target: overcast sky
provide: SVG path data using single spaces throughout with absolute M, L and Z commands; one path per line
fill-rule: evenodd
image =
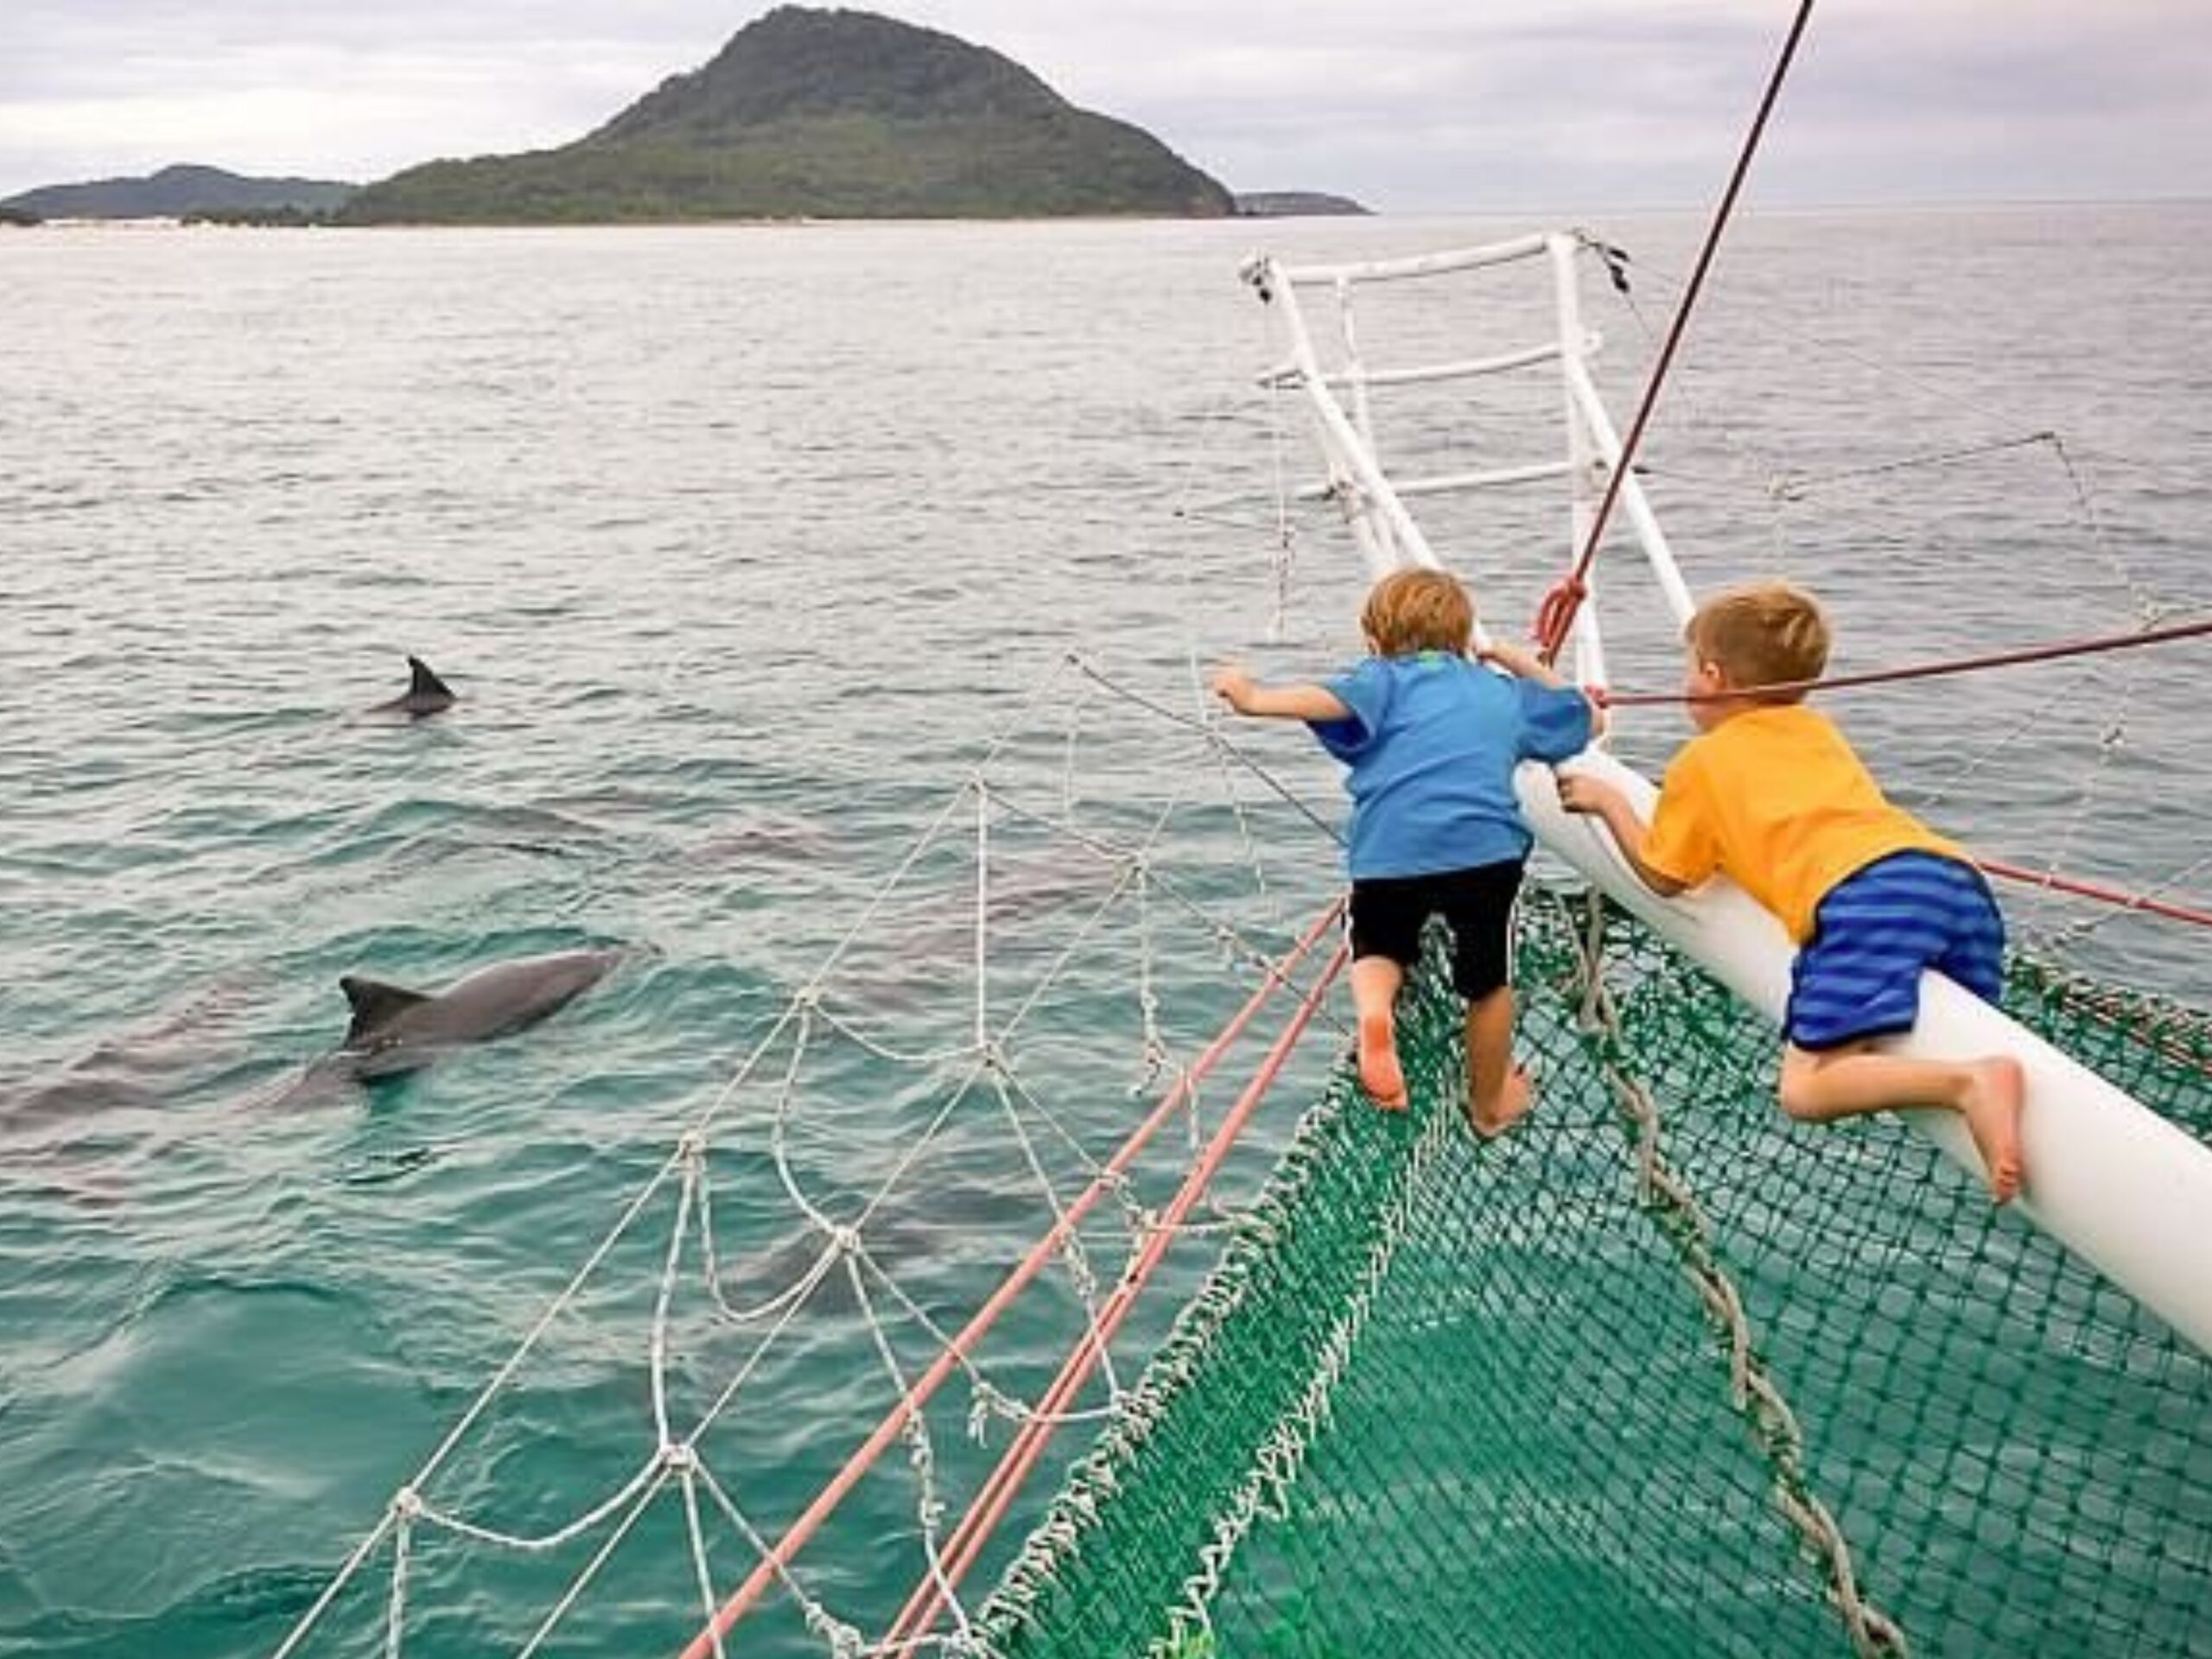
M 1342 192 L 1389 212 L 1701 205 L 1717 190 L 1793 9 L 1790 0 L 900 0 L 889 13 L 995 48 L 1034 71 L 1074 103 L 1141 124 L 1234 189 L 1307 188 Z M 729 0 L 0 0 L 0 193 L 196 161 L 246 172 L 367 181 L 430 157 L 542 148 L 576 137 L 669 74 L 696 67 L 766 5 Z M 1756 175 L 1756 199 L 1778 203 L 2212 195 L 2212 0 L 1821 0 Z

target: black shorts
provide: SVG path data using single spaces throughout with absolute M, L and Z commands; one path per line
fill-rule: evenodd
M 1513 908 L 1522 876 L 1523 862 L 1517 860 L 1427 875 L 1354 880 L 1350 909 L 1353 958 L 1381 956 L 1409 969 L 1419 958 L 1421 929 L 1430 914 L 1442 915 L 1453 938 L 1452 978 L 1456 991 L 1472 1002 L 1510 983 L 1510 933 Z

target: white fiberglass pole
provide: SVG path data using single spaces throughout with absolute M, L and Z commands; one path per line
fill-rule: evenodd
M 2017 1205 L 2033 1223 L 2103 1272 L 2203 1351 L 2212 1354 L 2212 1271 L 2208 1271 L 2204 1228 L 2212 1213 L 2212 1151 L 1996 1009 L 1932 971 L 1923 976 L 1920 1021 L 1894 1048 L 1908 1057 L 1955 1061 L 1998 1054 L 2018 1058 L 2026 1073 L 2027 1103 L 2021 1126 L 2027 1185 Z M 1778 1025 L 1787 1000 L 1793 948 L 1778 920 L 1731 881 L 1719 879 L 1672 900 L 1651 893 L 1625 865 L 1609 833 L 1593 819 L 1565 812 L 1550 769 L 1525 764 L 1516 779 L 1522 805 L 1541 842 Z M 1900 1114 L 1980 1182 L 1982 1166 L 1957 1114 L 1933 1109 Z M 1607 756 L 1589 752 L 1568 766 L 1620 786 L 1647 818 L 1657 792 L 1648 780 Z

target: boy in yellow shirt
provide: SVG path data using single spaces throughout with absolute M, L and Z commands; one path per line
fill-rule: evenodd
M 1564 778 L 1562 804 L 1604 820 L 1638 876 L 1656 893 L 1671 896 L 1724 872 L 1781 919 L 1800 950 L 1793 965 L 1779 1096 L 1784 1110 L 1802 1121 L 1827 1121 L 1904 1107 L 1946 1107 L 1964 1116 L 1998 1204 L 2015 1197 L 2024 1180 L 2019 1131 L 2023 1084 L 2018 1061 L 1999 1056 L 1958 1064 L 1913 1059 L 1882 1052 L 1879 1040 L 1914 1027 L 1921 971 L 1930 967 L 1993 1004 L 2001 992 L 2003 924 L 1986 882 L 1961 850 L 1888 802 L 1835 726 L 1802 703 L 1803 689 L 1763 690 L 1818 678 L 1827 664 L 1829 630 L 1813 599 L 1778 582 L 1738 588 L 1703 605 L 1686 626 L 1690 717 L 1700 731 L 1670 763 L 1649 826 L 1617 788 L 1590 777 Z

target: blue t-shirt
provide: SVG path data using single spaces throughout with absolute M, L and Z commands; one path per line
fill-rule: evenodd
M 1578 753 L 1591 740 L 1592 709 L 1581 692 L 1505 677 L 1465 658 L 1440 652 L 1408 657 L 1368 658 L 1323 683 L 1351 711 L 1349 719 L 1309 723 L 1323 747 L 1351 768 L 1345 784 L 1353 803 L 1347 843 L 1350 874 L 1354 880 L 1432 874 L 1526 857 L 1533 839 L 1521 816 L 1512 783 L 1514 769 L 1524 759 L 1555 763 Z

